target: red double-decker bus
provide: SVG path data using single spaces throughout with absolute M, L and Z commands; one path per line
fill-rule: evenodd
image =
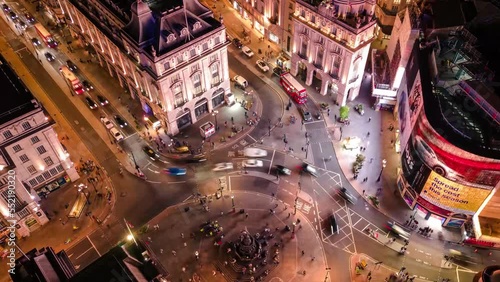
M 38 35 L 40 36 L 47 46 L 51 48 L 55 48 L 58 46 L 57 42 L 53 39 L 52 35 L 44 28 L 44 26 L 39 23 L 36 23 L 34 26 L 36 30 Z
M 296 103 L 301 104 L 305 104 L 307 100 L 307 94 L 306 90 L 289 72 L 282 74 L 280 77 L 280 83 L 284 89 L 285 91 Z

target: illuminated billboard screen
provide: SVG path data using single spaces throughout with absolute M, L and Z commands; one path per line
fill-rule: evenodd
M 414 136 L 411 136 L 409 142 L 407 142 L 406 146 L 401 155 L 402 169 L 404 177 L 409 186 L 417 192 L 415 193 L 420 193 L 423 184 L 427 179 L 430 172 L 430 169 L 426 166 L 415 148 L 412 140 Z
M 490 190 L 472 187 L 456 183 L 443 177 L 432 170 L 419 196 L 435 205 L 451 211 L 455 213 L 474 214 L 485 200 L 491 191 Z

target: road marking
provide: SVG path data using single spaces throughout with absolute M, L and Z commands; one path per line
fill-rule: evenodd
M 132 137 L 137 134 L 137 132 L 133 132 L 135 133 L 126 136 L 122 141 L 123 141 L 131 137 Z
M 275 152 L 277 151 L 273 150 L 273 154 L 271 159 L 269 168 L 268 173 L 269 174 L 270 174 L 272 166 L 273 160 L 274 160 Z
M 155 181 L 147 180 L 145 181 L 151 183 L 155 184 L 159 184 L 162 182 L 158 181 Z
M 182 201 L 183 203 L 187 201 L 192 197 L 194 196 L 192 195 L 190 195 L 190 196 L 186 198 L 186 199 Z
M 74 259 L 77 260 L 84 255 L 89 251 L 96 248 L 93 247 L 91 247 L 88 249 L 80 255 L 79 256 Z
M 323 154 L 322 149 L 321 143 L 317 143 L 319 147 L 321 154 L 322 152 Z
M 255 142 L 257 142 L 257 140 L 250 135 L 246 135 L 249 137 Z M 240 143 L 241 143 L 241 142 L 240 141 Z M 242 143 L 242 145 L 243 145 L 243 144 Z
M 99 256 L 100 258 L 101 256 L 101 254 L 100 253 L 95 246 L 91 240 L 88 235 L 86 236 L 92 246 L 96 251 Z

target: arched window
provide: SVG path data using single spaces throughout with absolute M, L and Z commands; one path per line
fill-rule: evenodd
M 183 85 L 180 81 L 175 83 L 171 86 L 171 90 L 174 98 L 174 102 L 175 108 L 182 106 L 185 102 L 183 90 Z

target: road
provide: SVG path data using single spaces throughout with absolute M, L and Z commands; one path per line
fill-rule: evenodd
M 413 233 L 411 240 L 412 254 L 401 256 L 394 251 L 373 240 L 363 231 L 368 227 L 383 233 L 389 218 L 378 212 L 361 200 L 355 205 L 348 204 L 336 193 L 339 186 L 354 191 L 341 171 L 332 142 L 333 134 L 321 119 L 305 122 L 303 131 L 296 134 L 304 137 L 290 139 L 290 147 L 306 147 L 308 159 L 318 170 L 320 174 L 316 178 L 298 172 L 303 160 L 296 155 L 269 148 L 259 142 L 269 134 L 268 126 L 275 123 L 282 115 L 284 106 L 288 101 L 277 84 L 278 79 L 270 74 L 261 74 L 234 46 L 230 47 L 229 58 L 231 72 L 245 77 L 252 86 L 253 94 L 259 97 L 262 107 L 262 119 L 252 132 L 230 147 L 209 153 L 207 162 L 189 165 L 187 176 L 171 176 L 161 172 L 169 166 L 186 166 L 184 162 L 160 156 L 156 161 L 149 158 L 141 149 L 147 144 L 133 126 L 134 121 L 127 121 L 129 125 L 119 130 L 125 139 L 117 144 L 147 176 L 147 182 L 128 174 L 119 175 L 120 164 L 110 148 L 112 137 L 100 122 L 100 117 L 105 116 L 114 122 L 113 117 L 119 113 L 112 104 L 90 110 L 82 96 L 89 95 L 95 100 L 98 95 L 110 95 L 92 90 L 79 97 L 72 95 L 58 71 L 68 58 L 64 52 L 49 50 L 57 59 L 53 62 L 36 59 L 48 50 L 40 46 L 30 46 L 30 37 L 36 36 L 31 26 L 21 38 L 8 31 L 7 25 L 1 24 L 2 33 L 41 86 L 60 109 L 65 118 L 69 120 L 84 142 L 110 176 L 120 196 L 113 217 L 108 226 L 99 228 L 67 250 L 71 259 L 78 268 L 83 268 L 104 253 L 125 235 L 124 217 L 135 226 L 140 226 L 168 207 L 191 198 L 195 194 L 210 195 L 217 191 L 218 179 L 224 179 L 228 190 L 257 192 L 278 197 L 292 210 L 302 213 L 312 222 L 324 245 L 330 267 L 347 268 L 347 257 L 354 253 L 365 253 L 396 269 L 403 265 L 430 280 L 447 277 L 456 282 L 457 276 L 469 278 L 470 272 L 465 268 L 443 269 L 429 262 L 440 262 L 439 256 L 444 247 L 437 250 L 426 247 L 429 242 Z M 267 151 L 262 167 L 242 169 L 242 162 L 247 158 L 241 155 L 241 150 L 252 143 L 262 147 Z M 285 165 L 293 170 L 292 175 L 276 179 L 274 167 L 278 164 Z M 232 162 L 235 169 L 231 171 L 213 172 L 215 165 L 223 162 Z M 328 218 L 333 214 L 337 217 L 340 230 L 339 234 L 332 234 Z M 311 100 L 305 105 L 313 115 L 320 111 L 315 103 Z M 212 182 L 213 187 L 199 189 L 199 183 Z M 83 72 L 76 75 L 82 80 L 89 80 Z M 185 134 L 198 130 L 193 125 Z M 17 7 L 18 13 L 22 14 L 23 8 Z M 466 267 L 478 269 L 481 265 Z M 280 136 L 268 136 L 280 140 Z

